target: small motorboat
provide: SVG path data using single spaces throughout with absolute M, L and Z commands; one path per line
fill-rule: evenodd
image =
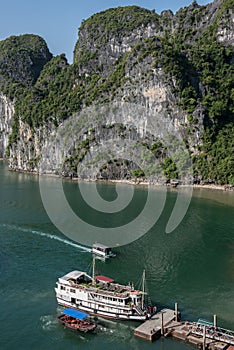
M 112 252 L 111 248 L 100 243 L 94 243 L 92 247 L 92 253 L 96 256 L 98 256 L 105 259 L 108 258 L 117 256 L 116 255 L 116 254 Z
M 57 317 L 58 322 L 65 326 L 67 328 L 77 331 L 87 333 L 87 332 L 91 332 L 96 328 L 96 324 L 92 323 L 91 323 L 87 320 L 88 314 L 75 309 L 69 308 L 62 310 L 62 314 Z

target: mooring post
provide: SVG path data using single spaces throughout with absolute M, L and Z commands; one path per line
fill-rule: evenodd
M 175 320 L 177 323 L 178 319 L 178 303 L 175 303 Z
M 163 316 L 163 312 L 161 312 L 161 334 L 163 337 L 164 333 L 164 325 Z
M 206 327 L 204 324 L 203 329 L 203 350 L 207 349 L 206 348 Z
M 214 328 L 218 327 L 217 326 L 217 317 L 215 314 L 213 320 Z

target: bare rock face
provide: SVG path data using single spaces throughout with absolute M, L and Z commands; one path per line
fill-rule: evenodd
M 12 131 L 13 118 L 14 114 L 14 103 L 8 98 L 4 95 L 0 93 L 0 158 L 5 158 L 6 156 L 6 152 L 9 140 L 9 137 Z
M 218 42 L 219 42 L 225 45 L 234 45 L 234 9 L 229 8 L 231 9 L 226 9 L 223 13 L 218 25 L 217 38 Z

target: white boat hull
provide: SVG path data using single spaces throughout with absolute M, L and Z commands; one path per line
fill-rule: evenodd
M 81 311 L 84 311 L 90 314 L 91 315 L 118 320 L 127 320 L 140 321 L 144 321 L 148 319 L 148 315 L 139 315 L 121 314 L 113 313 L 96 309 L 93 309 L 89 307 L 81 305 L 78 305 L 74 303 L 69 302 L 59 298 L 57 298 L 57 303 L 65 307 L 72 307 Z

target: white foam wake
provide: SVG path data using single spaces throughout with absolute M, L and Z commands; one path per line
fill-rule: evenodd
M 35 234 L 40 236 L 55 240 L 67 245 L 74 247 L 80 250 L 86 251 L 87 252 L 91 252 L 91 249 L 87 247 L 74 243 L 71 241 L 67 240 L 55 235 L 39 231 L 32 230 L 23 228 L 19 226 L 19 227 L 12 225 L 3 224 L 0 226 L 6 227 L 10 229 L 19 230 L 23 232 Z
M 50 234 L 38 231 L 30 231 L 34 234 L 36 234 L 40 236 L 45 237 L 59 241 L 67 245 L 69 245 L 84 251 L 91 252 L 91 249 L 78 244 L 74 243 L 70 241 L 59 237 L 55 235 Z

